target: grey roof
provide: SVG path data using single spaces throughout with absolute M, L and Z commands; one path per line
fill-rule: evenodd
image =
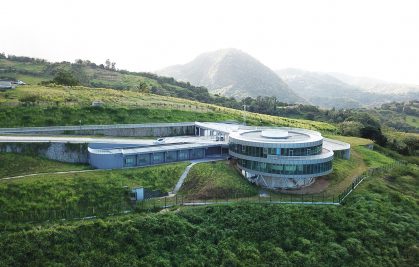
M 312 131 L 306 131 L 305 129 L 285 128 L 269 128 L 257 129 L 253 128 L 253 130 L 244 130 L 234 131 L 230 133 L 229 137 L 230 141 L 246 145 L 252 145 L 264 147 L 274 146 L 287 147 L 295 147 L 321 145 L 323 138 L 320 133 Z M 278 131 L 288 132 L 286 138 L 273 138 L 268 136 L 263 133 L 268 130 L 273 132 Z
M 118 153 L 126 155 L 135 154 L 154 153 L 170 151 L 175 150 L 184 150 L 191 149 L 204 148 L 218 146 L 222 145 L 227 146 L 223 143 L 178 143 L 176 144 L 166 144 L 149 146 L 121 148 L 103 149 L 98 149 L 88 148 L 90 153 L 101 154 L 118 154 Z
M 323 147 L 324 147 L 330 150 L 334 151 L 345 150 L 350 149 L 350 144 L 336 140 L 327 138 L 324 138 L 323 143 Z

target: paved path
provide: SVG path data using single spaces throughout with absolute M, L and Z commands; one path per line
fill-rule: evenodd
M 23 175 L 15 176 L 0 178 L 0 181 L 7 180 L 17 179 L 22 178 L 35 176 L 44 175 L 55 174 L 59 174 L 78 173 L 88 172 L 99 171 L 104 171 L 104 169 L 89 169 L 85 170 L 81 170 L 65 171 L 56 172 L 40 173 L 36 173 Z
M 214 158 L 208 158 L 196 160 L 192 160 L 190 165 L 188 165 L 183 173 L 180 177 L 174 189 L 170 195 L 174 195 L 177 194 L 181 187 L 190 170 L 194 165 L 198 163 L 216 161 L 224 160 L 227 158 L 223 157 L 218 157 Z

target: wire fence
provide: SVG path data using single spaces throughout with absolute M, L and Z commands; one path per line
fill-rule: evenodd
M 179 194 L 162 197 L 153 197 L 137 202 L 133 202 L 130 198 L 125 196 L 121 201 L 112 204 L 90 205 L 86 204 L 80 205 L 65 206 L 51 209 L 37 208 L 18 211 L 10 211 L 0 210 L 0 222 L 40 222 L 62 220 L 78 220 L 109 216 L 128 213 L 135 211 L 154 211 L 177 206 L 195 206 L 218 205 L 229 205 L 237 203 L 272 204 L 288 204 L 311 205 L 338 205 L 342 204 L 361 182 L 371 176 L 375 175 L 382 174 L 395 167 L 407 164 L 399 161 L 377 168 L 371 168 L 361 175 L 355 178 L 353 181 L 344 191 L 337 195 L 329 194 L 282 194 L 268 191 L 258 195 L 241 194 L 233 193 L 211 197 L 194 194 L 183 195 Z
M 105 217 L 125 213 L 133 212 L 133 207 L 128 201 L 120 201 L 122 202 L 105 205 L 75 205 L 51 209 L 45 208 L 37 208 L 15 211 L 8 211 L 0 210 L 0 222 L 17 222 L 21 223 L 34 222 L 39 222 L 63 220 L 70 220 L 87 219 L 97 217 Z
M 225 205 L 237 203 L 274 204 L 297 204 L 320 205 L 341 205 L 345 200 L 362 181 L 367 178 L 374 175 L 381 174 L 397 166 L 402 165 L 406 163 L 395 161 L 397 162 L 380 167 L 369 169 L 361 175 L 354 178 L 352 182 L 344 191 L 339 194 L 312 194 L 308 195 L 304 194 L 280 194 L 273 192 L 268 192 L 254 196 L 235 194 L 229 194 L 224 196 L 212 197 L 203 197 L 199 195 L 187 194 L 189 195 L 177 195 L 158 198 L 152 198 L 144 200 L 138 203 L 136 209 L 139 210 L 156 210 L 178 206 L 194 206 L 217 205 Z

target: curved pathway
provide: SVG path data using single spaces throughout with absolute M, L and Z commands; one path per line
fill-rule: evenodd
M 190 170 L 195 164 L 199 163 L 224 160 L 227 158 L 223 157 L 215 157 L 213 158 L 208 158 L 196 160 L 191 160 L 191 164 L 187 166 L 185 170 L 181 176 L 180 177 L 176 185 L 170 195 L 174 195 L 177 194 L 181 187 Z

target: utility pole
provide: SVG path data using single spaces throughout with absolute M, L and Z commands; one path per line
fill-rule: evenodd
M 243 111 L 244 109 L 243 115 L 244 125 L 246 125 L 246 107 L 248 106 L 244 105 L 243 106 Z

